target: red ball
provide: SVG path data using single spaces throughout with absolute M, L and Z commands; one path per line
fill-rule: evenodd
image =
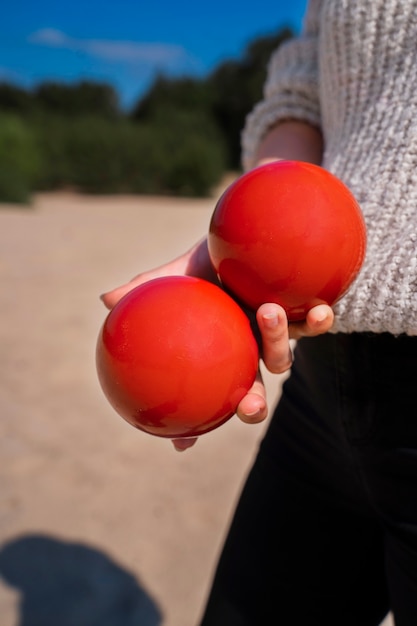
M 153 435 L 171 438 L 198 436 L 219 426 L 234 414 L 238 404 L 253 384 L 258 368 L 258 348 L 248 318 L 235 301 L 217 286 L 202 279 L 182 276 L 154 279 L 134 289 L 122 298 L 107 316 L 98 338 L 96 358 L 98 378 L 105 395 L 117 413 L 134 426 Z
M 221 196 L 212 215 L 208 237 L 209 254 L 213 265 L 224 287 L 249 308 L 255 310 L 263 303 L 274 302 L 282 305 L 291 321 L 304 319 L 310 308 L 321 303 L 333 304 L 344 295 L 362 267 L 366 246 L 366 228 L 360 207 L 349 189 L 336 177 L 328 171 L 316 165 L 294 161 L 277 161 L 254 169 L 238 178 Z

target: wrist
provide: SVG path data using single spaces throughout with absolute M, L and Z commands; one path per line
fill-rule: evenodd
M 256 165 L 260 165 L 269 162 L 280 160 L 296 160 L 310 162 L 319 165 L 321 164 L 323 155 L 323 138 L 320 130 L 308 123 L 295 120 L 285 120 L 270 128 L 259 145 L 257 152 Z

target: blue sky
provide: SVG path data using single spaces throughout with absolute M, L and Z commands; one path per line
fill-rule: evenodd
M 204 76 L 226 58 L 238 58 L 248 43 L 259 36 L 276 32 L 281 27 L 287 25 L 299 31 L 307 0 L 268 0 L 248 3 L 243 0 L 212 0 L 206 4 L 189 0 L 78 0 L 65 1 L 53 0 L 5 0 L 0 27 L 0 81 L 12 82 L 29 88 L 45 80 L 72 82 L 84 79 L 108 82 L 116 88 L 124 105 L 129 107 L 146 91 L 157 74 L 162 72 L 171 76 L 189 75 Z

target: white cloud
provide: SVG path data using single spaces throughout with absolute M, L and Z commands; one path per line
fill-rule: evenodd
M 32 34 L 29 38 L 29 42 L 33 44 L 66 49 L 84 53 L 92 57 L 109 62 L 121 62 L 131 64 L 142 63 L 154 67 L 174 70 L 182 68 L 188 70 L 197 69 L 198 63 L 182 46 L 162 43 L 147 43 L 131 41 L 96 39 L 80 39 L 71 37 L 61 31 L 51 28 L 44 28 Z
M 186 51 L 180 46 L 164 44 L 149 44 L 125 41 L 87 40 L 84 45 L 85 50 L 92 55 L 109 60 L 125 61 L 130 62 L 143 61 L 155 63 L 164 63 L 172 59 L 180 60 L 187 57 Z
M 54 47 L 68 47 L 71 43 L 71 39 L 62 32 L 56 29 L 50 28 L 45 28 L 35 32 L 29 36 L 29 42 L 31 43 L 49 46 Z

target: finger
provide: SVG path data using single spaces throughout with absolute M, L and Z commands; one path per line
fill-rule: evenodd
M 289 324 L 289 331 L 291 339 L 299 339 L 302 337 L 310 337 L 322 334 L 328 332 L 334 323 L 334 314 L 332 309 L 328 305 L 322 304 L 323 305 L 318 305 L 309 310 L 305 320 L 301 322 L 297 322 Z
M 267 417 L 268 409 L 266 399 L 266 391 L 262 379 L 261 371 L 258 371 L 254 384 L 239 404 L 236 411 L 237 416 L 245 423 L 252 424 L 262 421 Z
M 262 304 L 257 312 L 256 317 L 262 340 L 262 358 L 268 370 L 274 373 L 282 373 L 286 371 L 291 367 L 293 358 L 289 340 L 288 320 L 284 309 L 278 305 L 273 303 Z
M 188 256 L 187 254 L 176 258 L 168 263 L 159 266 L 151 270 L 139 274 L 134 277 L 123 285 L 119 286 L 112 290 L 101 295 L 100 298 L 108 309 L 113 308 L 118 301 L 125 295 L 134 288 L 150 280 L 164 276 L 177 275 L 183 275 L 185 271 Z
M 196 443 L 198 438 L 196 437 L 191 437 L 189 438 L 181 438 L 173 439 L 171 440 L 173 445 L 174 445 L 175 450 L 179 452 L 183 451 L 191 447 Z
M 140 277 L 136 277 L 136 278 L 112 290 L 101 295 L 100 298 L 108 309 L 112 309 L 117 303 L 120 299 L 135 287 L 140 285 L 144 281 Z

